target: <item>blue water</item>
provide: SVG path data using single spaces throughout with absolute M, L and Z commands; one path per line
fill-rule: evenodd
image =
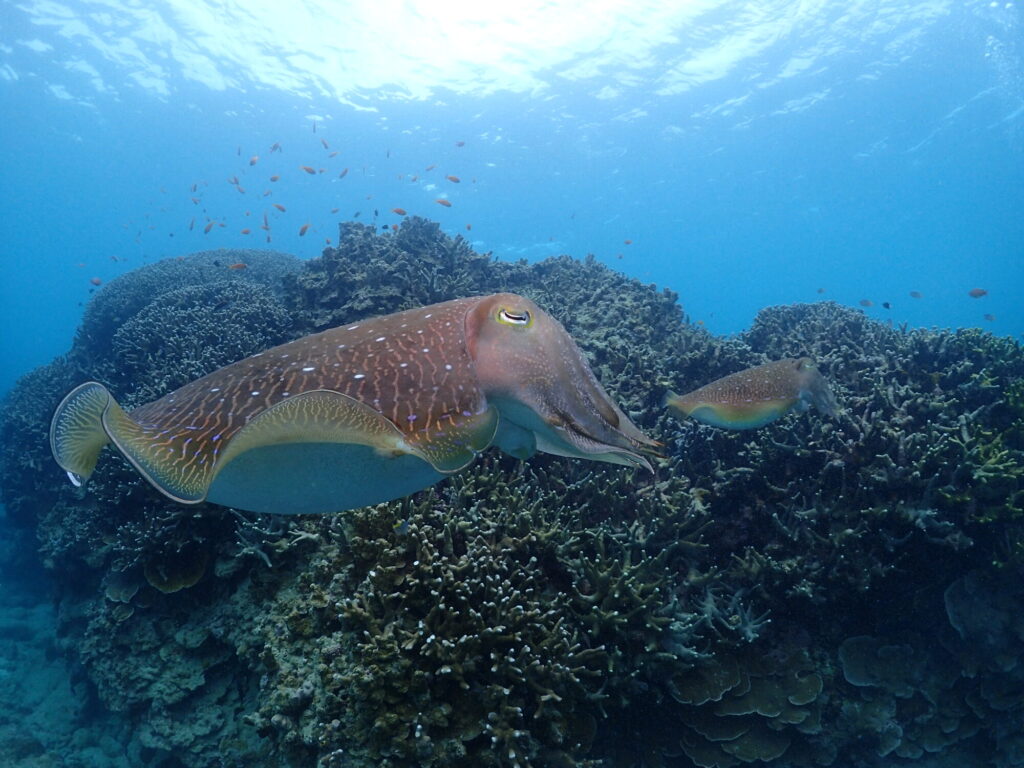
M 267 245 L 259 218 L 268 211 L 273 247 L 309 259 L 353 216 L 393 224 L 395 206 L 433 219 L 502 259 L 592 254 L 635 277 L 674 289 L 691 318 L 722 334 L 740 331 L 763 306 L 828 298 L 859 307 L 875 316 L 914 326 L 982 326 L 1000 335 L 1024 332 L 1024 76 L 1020 8 L 1015 3 L 881 2 L 812 5 L 723 3 L 681 15 L 675 28 L 644 4 L 595 12 L 608 26 L 581 40 L 543 21 L 560 5 L 543 3 L 488 30 L 486 17 L 465 33 L 458 6 L 394 6 L 409 25 L 358 15 L 363 26 L 318 58 L 313 27 L 284 27 L 270 7 L 245 15 L 229 3 L 205 17 L 199 4 L 154 3 L 151 13 L 114 3 L 3 3 L 0 54 L 3 279 L 0 286 L 0 392 L 21 374 L 66 350 L 96 277 L 104 281 L 148 261 L 214 247 Z M 415 47 L 421 13 L 451 36 Z M 363 56 L 343 60 L 348 43 Z M 967 295 L 976 287 L 990 292 L 978 300 Z M 227 181 L 237 175 L 245 194 Z

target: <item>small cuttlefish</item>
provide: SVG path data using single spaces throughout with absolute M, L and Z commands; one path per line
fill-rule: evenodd
M 812 405 L 832 418 L 838 413 L 839 408 L 828 382 L 809 357 L 784 359 L 749 368 L 721 378 L 685 395 L 670 393 L 666 399 L 666 405 L 675 413 L 712 426 L 738 430 L 759 428 L 795 409 L 802 412 Z

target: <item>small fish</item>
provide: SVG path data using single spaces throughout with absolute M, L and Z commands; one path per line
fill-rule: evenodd
M 197 191 L 198 185 L 194 183 L 191 187 L 191 192 L 194 193 Z
M 405 216 L 408 212 L 404 209 L 399 207 L 396 207 L 391 209 L 392 212 L 396 214 L 401 216 Z
M 259 160 L 259 158 L 257 155 L 253 155 L 250 159 L 249 161 L 249 165 L 251 166 L 255 166 Z
M 195 218 L 192 218 L 189 223 L 188 228 L 189 231 L 192 231 L 194 227 L 195 222 Z
M 630 239 L 626 239 L 623 241 L 625 245 L 631 245 L 633 241 Z
M 251 229 L 247 228 L 244 228 L 241 230 L 241 234 L 246 235 L 247 235 L 251 233 Z
M 102 284 L 102 280 L 98 277 L 92 277 L 89 282 L 94 286 L 99 286 Z
M 273 206 L 278 210 L 282 212 L 286 212 L 286 208 L 282 205 L 274 202 Z
M 280 175 L 275 175 L 270 176 L 270 182 L 276 182 L 280 179 Z
M 393 531 L 400 536 L 404 536 L 408 534 L 410 527 L 410 521 L 408 518 L 403 520 L 394 522 Z
M 236 187 L 239 192 L 239 193 L 244 194 L 246 189 L 239 185 Z
M 339 179 L 341 179 L 345 178 L 349 171 L 349 170 L 348 166 L 341 171 L 339 175 Z
M 436 164 L 432 164 L 427 166 L 424 170 L 428 172 L 436 168 Z
M 886 302 L 882 302 L 882 307 L 886 309 L 891 309 L 891 303 L 887 301 Z
M 333 158 L 337 156 L 340 153 L 337 151 L 332 151 L 328 156 L 329 158 Z
M 749 368 L 714 381 L 681 397 L 670 392 L 665 402 L 669 409 L 677 414 L 716 427 L 739 430 L 759 428 L 775 420 L 792 410 L 804 411 L 811 405 L 833 418 L 840 410 L 828 383 L 810 357 L 785 359 Z
M 452 204 L 449 200 L 445 199 L 436 199 L 435 201 L 436 203 L 445 207 L 450 207 L 453 205 Z
M 826 291 L 826 289 L 822 288 L 818 288 L 817 291 L 818 294 L 824 294 Z
M 471 223 L 467 223 L 465 226 L 465 227 L 467 231 L 471 231 L 472 229 L 472 225 Z
M 247 264 L 243 262 L 239 262 L 228 265 L 227 269 L 236 270 L 242 270 L 247 268 Z
M 399 227 L 397 224 L 393 224 L 392 223 L 391 228 L 394 232 L 398 232 L 399 231 Z
M 269 229 L 269 225 L 268 218 L 266 213 L 264 213 L 263 216 L 263 229 Z
M 447 175 L 445 178 L 449 181 L 453 183 L 460 183 L 460 178 L 456 176 L 452 175 Z
M 229 183 L 236 186 L 239 184 L 239 180 L 236 174 L 229 179 L 228 180 Z
M 190 198 L 193 203 L 197 205 L 201 202 L 201 198 L 192 197 Z
M 212 229 L 215 225 L 216 222 L 212 221 L 209 221 L 204 228 L 204 234 L 208 234 Z
M 456 147 L 461 147 L 465 146 L 465 141 L 456 141 L 455 144 Z
M 317 132 L 317 121 L 315 120 L 313 121 L 312 132 L 315 133 Z
M 281 146 L 279 142 L 274 142 L 271 146 L 269 151 L 272 153 L 275 152 L 281 152 L 282 150 Z
M 997 318 L 992 314 L 987 313 L 983 316 L 986 321 L 990 322 L 994 322 Z
M 863 299 L 859 301 L 859 304 L 864 307 L 869 307 L 873 306 L 873 302 L 869 299 Z
M 329 238 L 325 238 L 325 242 L 327 245 L 331 245 L 332 241 L 331 242 L 331 238 L 327 237 Z
M 305 223 L 300 227 L 298 232 L 299 236 L 304 236 L 307 232 L 310 226 L 310 223 Z
M 340 209 L 338 208 L 332 208 L 331 210 L 331 214 L 336 214 L 338 213 Z
M 977 288 L 969 290 L 968 295 L 973 298 L 980 298 L 987 295 L 989 292 L 985 289 Z
M 415 174 L 410 177 L 410 181 L 413 182 L 419 181 L 418 180 L 418 175 L 415 175 Z
M 300 165 L 300 169 L 311 175 L 314 175 L 318 172 L 310 166 L 306 165 Z
M 918 291 L 914 290 L 909 292 L 909 295 L 913 298 L 918 299 L 922 298 L 923 294 Z
M 264 191 L 262 195 L 264 197 L 270 196 L 272 193 L 270 189 L 268 189 Z
M 328 149 L 330 148 L 328 142 L 323 138 L 320 139 L 322 145 L 324 149 Z

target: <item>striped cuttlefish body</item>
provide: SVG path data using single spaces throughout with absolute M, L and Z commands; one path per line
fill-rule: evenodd
M 54 457 L 76 485 L 84 484 L 94 469 L 101 449 L 110 442 L 161 492 L 180 503 L 193 504 L 205 501 L 256 512 L 317 513 L 339 511 L 404 497 L 466 467 L 478 453 L 492 445 L 523 459 L 536 451 L 647 468 L 658 444 L 644 435 L 609 398 L 571 337 L 558 322 L 528 299 L 510 293 L 455 300 L 350 324 L 291 341 L 220 369 L 154 401 L 125 413 L 102 383 L 86 382 L 67 395 L 55 412 L 49 434 Z

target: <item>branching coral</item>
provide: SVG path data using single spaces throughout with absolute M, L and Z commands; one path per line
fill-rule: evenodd
M 655 290 L 596 263 L 562 257 L 535 264 L 499 262 L 419 219 L 408 219 L 395 234 L 346 224 L 338 247 L 303 265 L 265 253 L 213 253 L 160 263 L 114 281 L 95 296 L 70 356 L 25 377 L 9 398 L 3 422 L 2 489 L 8 509 L 24 527 L 35 525 L 43 554 L 59 579 L 62 632 L 103 704 L 130 713 L 139 744 L 190 767 L 213 764 L 360 766 L 732 766 L 749 762 L 791 765 L 872 764 L 942 749 L 974 749 L 998 766 L 1011 765 L 1019 747 L 1011 726 L 1021 710 L 1010 582 L 1024 556 L 1021 484 L 1024 443 L 1024 357 L 1018 344 L 977 331 L 900 331 L 832 303 L 766 309 L 739 338 L 722 340 L 687 322 L 672 292 Z M 320 519 L 243 516 L 212 507 L 182 508 L 155 494 L 123 461 L 103 461 L 85 494 L 71 490 L 45 452 L 46 423 L 62 393 L 85 377 L 104 377 L 127 405 L 140 403 L 210 369 L 300 333 L 432 301 L 509 289 L 532 297 L 566 325 L 617 402 L 666 448 L 655 475 L 546 455 L 523 462 L 488 454 L 462 474 L 409 499 Z M 757 432 L 733 433 L 680 421 L 662 411 L 661 398 L 772 358 L 812 355 L 837 390 L 844 411 L 838 419 L 793 414 Z

